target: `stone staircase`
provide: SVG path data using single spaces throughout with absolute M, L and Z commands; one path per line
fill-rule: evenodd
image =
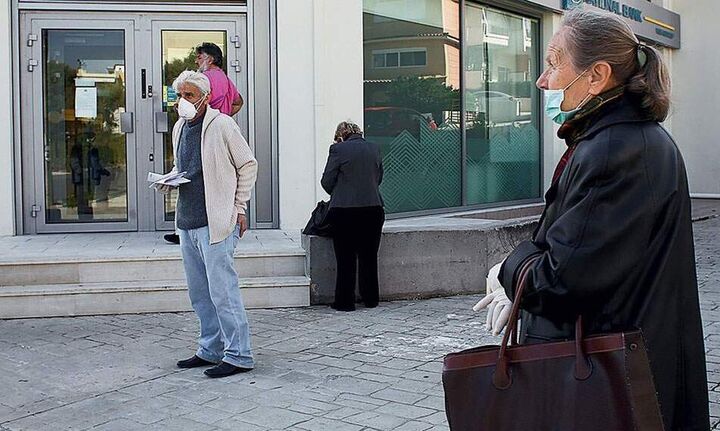
M 0 256 L 0 318 L 15 318 L 182 311 L 191 311 L 179 247 L 164 244 L 153 235 L 152 241 L 113 241 L 114 234 L 75 235 L 35 237 L 0 237 L 0 248 L 5 250 Z M 293 307 L 309 305 L 309 279 L 305 274 L 305 252 L 293 239 L 283 239 L 281 230 L 275 233 L 260 233 L 249 239 L 244 238 L 235 253 L 235 262 L 244 303 L 247 308 Z M 92 235 L 99 236 L 101 244 L 84 245 L 84 238 Z

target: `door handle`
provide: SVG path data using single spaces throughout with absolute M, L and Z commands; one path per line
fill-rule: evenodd
M 146 73 L 146 69 L 141 69 L 141 97 L 142 99 L 146 99 L 147 95 L 146 94 L 146 90 L 147 80 Z
M 169 131 L 169 127 L 168 114 L 165 112 L 155 112 L 155 133 L 166 133 Z
M 120 131 L 123 133 L 134 133 L 134 117 L 132 112 L 124 112 L 121 114 L 121 118 Z

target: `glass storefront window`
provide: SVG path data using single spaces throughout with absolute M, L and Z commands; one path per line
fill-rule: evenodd
M 465 195 L 467 204 L 484 204 L 519 200 L 540 197 L 540 143 L 538 102 L 539 90 L 534 86 L 538 75 L 538 21 L 466 2 L 465 19 L 465 43 L 467 55 L 465 66 L 466 155 L 465 166 L 466 172 Z
M 462 36 L 458 0 L 364 0 L 364 130 L 367 139 L 380 144 L 386 173 L 381 187 L 388 214 L 540 198 L 540 144 L 538 104 L 539 91 L 533 86 L 539 72 L 538 20 L 466 2 Z M 461 128 L 461 117 L 465 124 L 464 137 Z M 461 64 L 461 44 L 464 50 Z M 464 85 L 460 86 L 462 72 Z
M 459 4 L 453 0 L 366 0 L 364 6 L 364 107 L 364 129 L 366 138 L 380 145 L 383 157 L 385 174 L 381 188 L 387 212 L 393 213 L 461 206 L 462 202 L 462 145 L 459 125 L 460 105 Z

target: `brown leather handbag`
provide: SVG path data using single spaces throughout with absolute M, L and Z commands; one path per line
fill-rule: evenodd
M 451 431 L 660 431 L 664 429 L 644 342 L 640 331 L 624 332 L 584 337 L 581 317 L 576 321 L 576 340 L 524 345 L 515 345 L 520 300 L 532 262 L 527 262 L 522 268 L 509 322 L 500 346 L 484 346 L 447 355 L 444 359 L 443 380 L 447 418 Z

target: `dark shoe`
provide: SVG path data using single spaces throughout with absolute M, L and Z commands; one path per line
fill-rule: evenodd
M 167 241 L 169 243 L 176 244 L 176 245 L 180 244 L 180 239 L 178 235 L 174 233 L 170 234 L 165 234 L 164 237 L 165 241 Z
M 205 375 L 211 378 L 218 378 L 225 377 L 239 373 L 247 372 L 252 370 L 252 368 L 237 367 L 231 364 L 225 362 L 221 362 L 221 363 L 215 366 L 204 371 Z
M 346 312 L 355 311 L 355 309 L 356 309 L 354 305 L 346 306 L 340 306 L 334 303 L 330 305 L 331 308 L 337 311 L 342 311 Z
M 374 308 L 378 306 L 378 302 L 365 302 L 364 304 L 366 308 Z
M 215 363 L 205 360 L 195 355 L 189 359 L 178 361 L 177 364 L 177 368 L 193 368 L 205 366 L 215 365 Z

